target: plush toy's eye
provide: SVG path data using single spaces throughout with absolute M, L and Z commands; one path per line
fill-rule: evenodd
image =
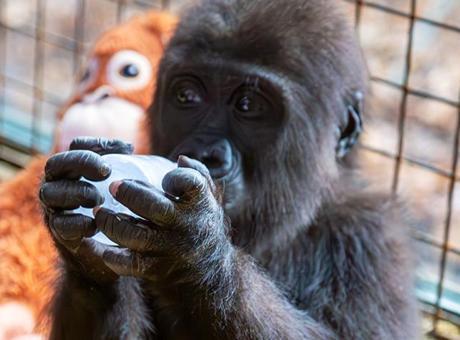
M 123 50 L 114 54 L 109 61 L 107 65 L 107 80 L 110 85 L 121 90 L 138 90 L 148 85 L 152 78 L 152 66 L 147 58 L 138 52 L 131 50 Z
M 86 67 L 81 74 L 80 78 L 78 82 L 78 88 L 82 91 L 83 91 L 95 80 L 99 70 L 99 64 L 98 59 L 94 58 L 93 58 L 88 61 L 88 62 Z
M 89 79 L 91 74 L 89 69 L 87 68 L 84 72 L 82 76 L 81 77 L 80 82 L 84 82 L 88 80 Z
M 138 76 L 139 74 L 139 70 L 137 66 L 133 64 L 129 64 L 125 66 L 120 70 L 120 75 L 127 78 L 133 78 Z

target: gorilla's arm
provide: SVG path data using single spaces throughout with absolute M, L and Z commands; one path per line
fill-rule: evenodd
M 144 339 L 148 333 L 148 339 L 154 339 L 152 320 L 149 316 L 142 292 L 138 281 L 133 278 L 124 277 L 111 284 L 102 285 L 84 277 L 78 272 L 65 270 L 53 303 L 52 316 L 52 327 L 49 339 L 53 340 L 108 339 Z
M 272 281 L 259 269 L 250 256 L 235 248 L 228 237 L 227 232 L 230 226 L 219 203 L 219 194 L 203 164 L 197 161 L 181 156 L 178 161 L 178 168 L 168 174 L 163 182 L 164 193 L 145 183 L 130 180 L 112 183 L 111 191 L 117 200 L 145 219 L 138 219 L 102 208 L 96 214 L 97 228 L 122 247 L 121 249 L 107 249 L 102 256 L 106 265 L 119 275 L 133 275 L 144 279 L 147 290 L 153 294 L 160 310 L 175 309 L 177 329 L 162 329 L 173 337 L 185 329 L 197 338 L 250 339 L 284 338 L 289 339 L 328 339 L 333 337 L 327 328 L 317 323 L 306 313 L 291 305 Z M 161 321 L 157 328 L 162 330 Z
M 101 258 L 105 246 L 89 238 L 97 231 L 93 218 L 77 214 L 70 214 L 64 210 L 73 210 L 80 206 L 89 208 L 101 204 L 103 200 L 96 188 L 87 182 L 79 181 L 80 176 L 94 180 L 101 180 L 110 175 L 110 168 L 102 159 L 99 154 L 118 153 L 132 153 L 132 146 L 118 141 L 80 138 L 75 140 L 70 147 L 72 151 L 56 154 L 47 161 L 44 181 L 40 189 L 40 197 L 44 210 L 45 220 L 63 262 L 61 276 L 53 302 L 51 339 L 114 339 L 120 336 L 128 338 L 137 338 L 142 334 L 150 330 L 150 319 L 145 316 L 144 302 L 137 282 L 131 278 L 120 278 L 105 265 Z
M 221 296 L 209 297 L 202 294 L 200 300 L 194 304 L 206 302 L 208 317 L 202 320 L 208 321 L 207 325 L 200 325 L 200 333 L 205 334 L 209 337 L 232 339 L 238 338 L 243 339 L 331 339 L 336 338 L 328 327 L 317 322 L 305 312 L 292 305 L 269 277 L 262 272 L 253 262 L 249 256 L 237 251 L 235 255 L 235 262 L 234 277 L 232 283 L 224 289 L 232 290 L 233 297 L 231 301 L 224 301 Z M 221 305 L 220 310 L 214 307 Z M 209 324 L 210 320 L 214 324 Z M 193 313 L 188 315 L 193 316 Z
M 317 225 L 311 226 L 308 238 L 304 236 L 295 242 L 303 243 L 303 253 L 300 259 L 301 263 L 292 264 L 293 270 L 308 263 L 308 273 L 305 277 L 302 292 L 296 299 L 302 302 L 300 307 L 311 311 L 315 318 L 329 325 L 341 339 L 418 339 L 417 308 L 413 294 L 413 260 L 409 255 L 410 244 L 408 232 L 408 219 L 404 210 L 404 205 L 398 200 L 383 194 L 355 191 L 348 197 L 323 208 L 317 219 Z M 308 305 L 312 299 L 316 300 L 314 306 Z M 299 248 L 299 244 L 294 244 L 293 249 Z
M 66 271 L 61 280 L 57 294 L 54 298 L 52 314 L 52 326 L 50 339 L 83 339 L 104 338 L 103 335 L 107 335 L 108 325 L 112 327 L 116 328 L 115 318 L 110 322 L 110 311 L 114 309 L 116 298 L 115 285 L 102 287 L 94 284 L 94 282 L 84 279 L 76 273 Z
M 202 279 L 189 272 L 186 283 L 178 283 L 176 292 L 188 292 L 190 295 L 169 293 L 169 298 L 182 308 L 183 317 L 188 320 L 187 329 L 193 329 L 201 336 L 224 338 L 250 338 L 327 339 L 331 338 L 352 339 L 418 339 L 416 320 L 407 318 L 415 315 L 416 307 L 411 296 L 412 279 L 410 270 L 410 260 L 403 255 L 407 249 L 406 228 L 392 202 L 385 197 L 365 196 L 350 199 L 345 205 L 325 207 L 325 211 L 309 229 L 301 232 L 292 242 L 277 250 L 268 248 L 264 255 L 264 269 L 260 268 L 250 256 L 235 248 L 231 248 L 232 260 L 217 262 L 206 253 L 202 253 L 201 272 L 212 278 L 205 286 Z M 280 281 L 289 293 L 288 299 L 275 283 Z M 164 293 L 169 292 L 163 286 L 160 290 Z
M 390 200 L 375 201 L 375 197 L 350 198 L 346 205 L 326 206 L 313 225 L 303 229 L 292 242 L 282 247 L 274 240 L 266 244 L 267 250 L 260 259 L 266 270 L 261 269 L 252 257 L 235 247 L 228 238 L 229 223 L 218 203 L 219 198 L 204 166 L 196 161 L 181 156 L 178 162 L 179 168 L 167 175 L 163 184 L 166 195 L 144 183 L 125 181 L 115 184 L 112 191 L 116 199 L 147 220 L 126 217 L 102 208 L 96 215 L 96 226 L 112 239 L 129 250 L 107 250 L 103 257 L 107 266 L 120 275 L 134 275 L 145 279 L 147 290 L 156 297 L 159 309 L 173 309 L 177 319 L 177 329 L 162 329 L 161 321 L 158 327 L 168 334 L 185 329 L 200 338 L 242 338 L 255 339 L 276 338 L 299 339 L 360 338 L 408 338 L 415 327 L 403 328 L 400 324 L 412 324 L 411 320 L 403 320 L 412 307 L 410 298 L 411 276 L 402 276 L 408 263 L 402 256 L 406 238 Z M 290 294 L 287 298 L 278 287 L 280 281 Z

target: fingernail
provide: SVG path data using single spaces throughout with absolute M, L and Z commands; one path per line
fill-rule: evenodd
M 178 166 L 180 167 L 189 163 L 190 158 L 184 155 L 179 155 L 177 162 Z
M 109 192 L 110 192 L 112 196 L 116 197 L 116 195 L 118 191 L 119 187 L 122 183 L 122 181 L 114 181 L 116 182 L 112 182 L 109 187 Z
M 95 216 L 98 212 L 99 211 L 100 211 L 102 207 L 100 206 L 96 206 L 98 207 L 94 207 L 93 210 L 93 215 Z
M 106 176 L 110 175 L 111 171 L 111 167 L 108 165 L 104 164 L 101 168 L 101 172 L 102 176 Z

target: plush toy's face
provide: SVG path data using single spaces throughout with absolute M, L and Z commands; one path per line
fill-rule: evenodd
M 175 24 L 175 18 L 164 13 L 153 11 L 135 18 L 125 24 L 109 31 L 102 36 L 94 47 L 73 97 L 65 106 L 59 115 L 60 121 L 56 137 L 55 151 L 62 151 L 67 149 L 72 139 L 78 136 L 90 136 L 122 139 L 134 143 L 136 152 L 143 153 L 148 152 L 148 129 L 145 112 L 150 104 L 156 84 L 156 77 L 157 67 L 166 43 L 173 31 Z

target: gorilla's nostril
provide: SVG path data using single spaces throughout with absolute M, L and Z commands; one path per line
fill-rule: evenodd
M 231 168 L 231 159 L 230 155 L 217 148 L 217 149 L 212 150 L 210 154 L 202 155 L 201 161 L 206 165 L 210 172 L 213 178 L 221 178 L 226 176 L 230 172 Z
M 219 159 L 215 157 L 211 156 L 204 156 L 201 161 L 210 169 L 218 168 L 222 166 L 222 161 Z
M 206 138 L 202 136 L 196 136 L 192 141 L 188 141 L 187 145 L 182 145 L 172 152 L 172 158 L 176 159 L 178 155 L 185 155 L 200 161 L 208 168 L 212 177 L 217 179 L 224 177 L 232 171 L 232 149 L 229 142 L 224 139 L 220 140 L 216 140 L 214 136 Z

